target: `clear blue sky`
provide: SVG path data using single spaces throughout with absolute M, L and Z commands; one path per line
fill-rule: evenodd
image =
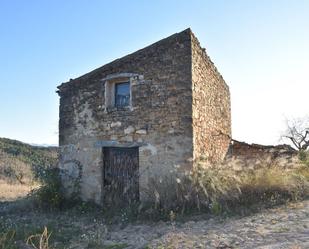
M 176 0 L 138 1 L 68 0 L 64 1 L 56 0 L 51 1 L 43 0 L 1 0 L 0 7 L 0 137 L 8 137 L 31 143 L 58 144 L 58 97 L 55 91 L 57 85 L 87 72 L 112 60 L 125 55 L 188 27 L 191 27 L 229 85 L 231 90 L 233 131 L 234 139 L 267 144 L 277 143 L 280 132 L 284 127 L 284 117 L 303 116 L 309 112 L 308 96 L 309 86 L 309 1 L 264 0 L 260 1 L 198 1 Z

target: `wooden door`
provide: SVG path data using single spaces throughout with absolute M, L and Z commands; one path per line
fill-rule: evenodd
M 104 163 L 104 170 L 103 174 L 104 192 L 103 190 L 104 198 L 104 204 L 122 205 L 126 205 L 137 202 L 139 199 L 139 180 L 138 147 L 130 148 L 126 148 L 106 147 L 103 149 Z

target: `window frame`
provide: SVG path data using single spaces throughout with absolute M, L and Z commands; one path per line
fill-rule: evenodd
M 130 106 L 131 100 L 131 87 L 130 80 L 125 81 L 115 82 L 113 86 L 114 90 L 114 95 L 113 106 L 117 108 L 124 108 Z M 124 105 L 120 105 L 122 104 L 117 103 L 117 96 L 119 95 L 118 92 L 119 91 L 118 87 L 122 85 L 128 85 L 128 94 L 129 98 L 126 104 Z
M 103 96 L 104 100 L 102 108 L 107 113 L 119 110 L 128 110 L 132 111 L 133 110 L 132 95 L 132 89 L 133 85 L 135 85 L 137 80 L 139 80 L 139 78 L 138 74 L 128 73 L 118 73 L 116 74 L 107 75 L 107 76 L 101 80 L 104 84 L 103 85 Z M 115 84 L 117 84 L 118 83 L 129 83 L 130 98 L 129 99 L 129 105 L 121 107 L 116 107 L 115 104 Z M 139 76 L 142 77 L 143 79 L 143 76 Z

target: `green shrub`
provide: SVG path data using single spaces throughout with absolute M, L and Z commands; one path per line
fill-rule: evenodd
M 44 178 L 42 178 L 42 185 L 41 187 L 37 189 L 32 191 L 31 195 L 33 196 L 35 201 L 38 206 L 39 207 L 45 209 L 57 209 L 61 208 L 63 204 L 65 199 L 63 191 L 60 177 L 59 170 L 58 168 L 52 168 L 48 169 L 44 169 Z
M 307 151 L 300 150 L 298 156 L 299 156 L 299 160 L 306 166 L 309 167 L 309 153 L 308 149 Z

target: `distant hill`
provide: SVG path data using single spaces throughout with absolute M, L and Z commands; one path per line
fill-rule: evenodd
M 56 164 L 58 155 L 57 151 L 57 147 L 51 147 L 35 146 L 20 142 L 20 141 L 4 138 L 0 138 L 0 179 L 9 181 L 13 182 L 15 181 L 23 183 L 33 180 L 37 178 L 40 178 L 43 171 L 42 169 L 54 166 Z

